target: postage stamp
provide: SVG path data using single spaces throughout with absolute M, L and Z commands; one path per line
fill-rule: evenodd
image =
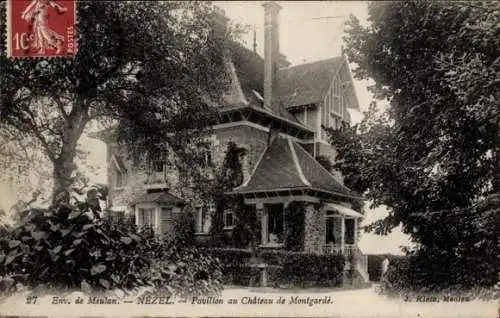
M 213 1 L 27 0 L 0 0 L 0 39 L 8 44 L 10 58 L 0 53 L 0 317 L 315 317 L 500 318 L 500 246 L 497 235 L 500 206 L 500 86 L 499 76 L 500 6 L 484 1 Z
M 7 7 L 8 16 L 7 23 L 7 38 L 8 56 L 17 58 L 28 57 L 57 57 L 74 56 L 76 53 L 76 30 L 75 26 L 76 18 L 76 0 L 7 0 Z

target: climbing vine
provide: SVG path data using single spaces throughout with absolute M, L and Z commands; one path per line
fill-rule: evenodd
M 234 188 L 242 184 L 244 179 L 243 168 L 241 160 L 245 156 L 246 152 L 245 148 L 239 146 L 233 142 L 229 142 L 223 162 L 221 166 L 216 173 L 215 177 L 210 187 L 205 190 L 205 197 L 215 203 L 215 209 L 212 215 L 212 222 L 210 230 L 211 245 L 216 246 L 225 246 L 229 243 L 224 233 L 224 211 L 231 210 L 234 216 L 233 223 L 239 224 L 244 222 L 237 222 L 242 217 L 241 213 L 244 209 L 244 203 L 242 198 L 227 195 L 226 192 L 230 191 Z
M 285 209 L 286 221 L 286 231 L 285 244 L 286 250 L 295 251 L 299 251 L 303 249 L 304 235 L 305 207 L 304 203 L 300 202 L 291 202 Z

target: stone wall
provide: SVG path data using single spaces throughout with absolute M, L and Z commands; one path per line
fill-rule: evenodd
M 148 173 L 145 167 L 138 167 L 133 165 L 128 153 L 126 147 L 119 147 L 115 144 L 108 144 L 107 152 L 108 166 L 107 170 L 108 174 L 109 198 L 108 205 L 115 207 L 127 207 L 136 198 L 145 192 L 145 185 L 148 178 Z M 222 165 L 226 152 L 228 143 L 232 141 L 236 143 L 237 145 L 246 149 L 246 154 L 243 158 L 243 169 L 245 181 L 248 179 L 254 167 L 267 145 L 267 132 L 259 128 L 243 125 L 229 127 L 217 128 L 212 137 L 213 146 L 212 151 L 212 158 L 217 168 Z M 189 202 L 197 201 L 196 194 L 190 193 L 189 189 L 184 189 L 180 183 L 178 174 L 174 171 L 168 171 L 167 176 L 167 186 L 173 194 L 183 198 Z M 113 155 L 119 155 L 127 169 L 127 178 L 126 185 L 121 188 L 115 188 L 116 172 L 115 164 L 111 160 Z
M 215 149 L 214 158 L 216 162 L 220 165 L 224 158 L 228 143 L 232 141 L 236 143 L 237 145 L 246 149 L 246 155 L 243 160 L 244 181 L 248 180 L 249 177 L 261 155 L 267 145 L 267 141 L 268 133 L 260 129 L 254 127 L 243 125 L 238 126 L 235 126 L 223 128 L 218 128 L 215 133 L 217 139 L 219 143 L 219 149 Z
M 134 165 L 132 160 L 126 147 L 124 146 L 119 147 L 115 144 L 108 144 L 107 153 L 108 162 L 107 169 L 107 180 L 109 189 L 108 204 L 111 207 L 128 207 L 136 198 L 145 193 L 145 186 L 150 176 L 145 166 L 138 165 Z M 112 160 L 113 155 L 119 156 L 126 169 L 126 181 L 123 187 L 119 188 L 115 186 L 117 170 L 115 164 Z M 174 195 L 179 195 L 176 190 L 178 178 L 174 170 L 167 173 L 167 187 L 171 188 Z
M 325 237 L 326 229 L 325 216 L 325 212 L 323 208 L 318 204 L 308 204 L 305 206 L 304 235 L 304 251 L 309 252 L 315 251 L 315 249 L 320 248 L 325 244 Z

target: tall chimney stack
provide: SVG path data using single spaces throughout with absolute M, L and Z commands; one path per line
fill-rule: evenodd
M 281 6 L 272 0 L 263 4 L 265 12 L 265 28 L 264 51 L 264 106 L 273 110 L 276 114 L 280 114 L 280 108 L 276 96 L 277 84 L 276 86 L 277 78 L 277 72 L 279 57 L 279 27 L 278 16 Z

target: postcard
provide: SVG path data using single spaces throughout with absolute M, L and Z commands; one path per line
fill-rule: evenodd
M 199 2 L 175 1 L 8 0 L 0 5 L 0 221 L 0 317 L 390 317 L 500 317 L 500 247 L 498 243 L 500 199 L 500 6 L 494 2 L 232 1 Z

